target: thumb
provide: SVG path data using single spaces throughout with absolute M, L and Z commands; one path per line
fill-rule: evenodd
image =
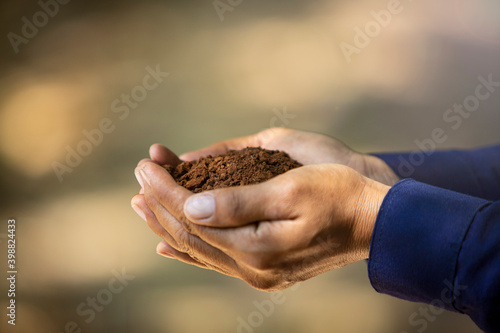
M 261 184 L 233 187 L 209 191 L 191 196 L 187 199 L 184 205 L 184 213 L 188 219 L 194 223 L 205 226 L 225 228 L 237 227 L 260 221 L 268 221 L 288 218 L 290 214 L 290 209 L 291 205 L 287 203 L 287 195 L 284 195 L 281 187 L 270 180 Z

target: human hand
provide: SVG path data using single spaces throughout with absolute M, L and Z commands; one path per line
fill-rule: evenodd
M 291 157 L 304 165 L 326 163 L 333 163 L 342 164 L 350 167 L 367 177 L 391 186 L 395 184 L 399 179 L 389 166 L 383 161 L 377 157 L 371 155 L 363 154 L 354 151 L 338 140 L 324 135 L 283 128 L 271 128 L 253 135 L 224 141 L 213 144 L 205 148 L 181 155 L 180 159 L 186 161 L 194 160 L 209 155 L 218 155 L 223 154 L 232 149 L 237 150 L 245 148 L 248 146 L 253 147 L 259 146 L 266 149 L 275 150 L 281 150 L 287 152 Z M 154 145 L 151 150 L 151 159 L 160 159 L 165 156 L 160 145 Z
M 132 198 L 132 205 L 142 212 L 149 225 L 164 241 L 159 244 L 157 250 L 162 255 L 205 268 L 213 269 L 228 275 L 240 278 L 255 288 L 268 291 L 280 290 L 335 268 L 368 258 L 371 235 L 378 211 L 389 187 L 365 177 L 348 167 L 336 164 L 317 164 L 294 169 L 263 183 L 253 185 L 220 189 L 204 192 L 196 195 L 175 183 L 169 173 L 156 163 L 146 160 L 139 162 L 137 170 L 145 194 Z

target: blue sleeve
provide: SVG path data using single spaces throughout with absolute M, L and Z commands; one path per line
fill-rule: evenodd
M 424 184 L 407 178 L 399 182 L 391 188 L 384 200 L 379 212 L 372 237 L 368 265 L 369 277 L 372 285 L 377 291 L 415 302 L 423 302 L 431 305 L 423 307 L 409 318 L 409 323 L 417 329 L 424 329 L 442 312 L 442 308 L 466 314 L 482 329 L 487 332 L 500 332 L 500 202 L 493 202 Z
M 500 145 L 469 151 L 462 150 L 440 151 L 418 151 L 406 153 L 397 153 L 373 154 L 386 162 L 400 178 L 411 178 L 424 183 L 493 201 L 500 201 Z

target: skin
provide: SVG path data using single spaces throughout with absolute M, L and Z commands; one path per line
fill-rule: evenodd
M 151 159 L 141 160 L 136 169 L 136 176 L 141 186 L 141 192 L 132 198 L 132 207 L 163 240 L 157 247 L 157 252 L 161 255 L 242 279 L 254 288 L 267 291 L 281 290 L 325 272 L 368 258 L 371 237 L 377 215 L 383 200 L 390 188 L 398 179 L 389 167 L 378 158 L 354 152 L 338 140 L 322 135 L 286 129 L 270 129 L 251 136 L 220 142 L 203 149 L 185 154 L 178 157 L 165 147 L 154 144 L 150 150 Z M 267 149 L 280 149 L 305 165 L 260 184 L 221 189 L 195 194 L 177 185 L 168 172 L 159 165 L 166 164 L 178 165 L 183 160 L 193 160 L 203 156 L 223 154 L 230 149 L 241 149 L 249 146 L 260 146 Z M 213 214 L 189 208 L 201 200 L 214 208 Z

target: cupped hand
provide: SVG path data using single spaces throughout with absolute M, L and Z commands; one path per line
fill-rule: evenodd
M 151 229 L 164 239 L 156 248 L 159 254 L 201 267 L 212 269 L 243 280 L 255 288 L 268 291 L 280 290 L 329 270 L 368 258 L 370 240 L 377 213 L 389 187 L 365 177 L 351 168 L 337 164 L 316 164 L 294 169 L 261 184 L 213 190 L 194 195 L 193 193 L 177 185 L 168 172 L 152 161 L 144 160 L 139 163 L 137 171 L 144 193 L 133 197 L 132 204 L 143 215 Z
M 389 166 L 383 161 L 377 157 L 370 155 L 362 154 L 354 151 L 338 140 L 324 135 L 284 128 L 271 128 L 253 135 L 222 141 L 201 149 L 181 155 L 180 159 L 186 161 L 194 160 L 209 155 L 216 155 L 223 154 L 232 149 L 236 150 L 248 147 L 255 147 L 259 146 L 266 149 L 275 150 L 281 150 L 287 152 L 292 158 L 305 165 L 313 164 L 330 163 L 342 164 L 350 167 L 367 177 L 391 186 L 395 184 L 399 179 Z M 161 145 L 154 145 L 150 151 L 152 160 L 163 158 L 165 155 Z

